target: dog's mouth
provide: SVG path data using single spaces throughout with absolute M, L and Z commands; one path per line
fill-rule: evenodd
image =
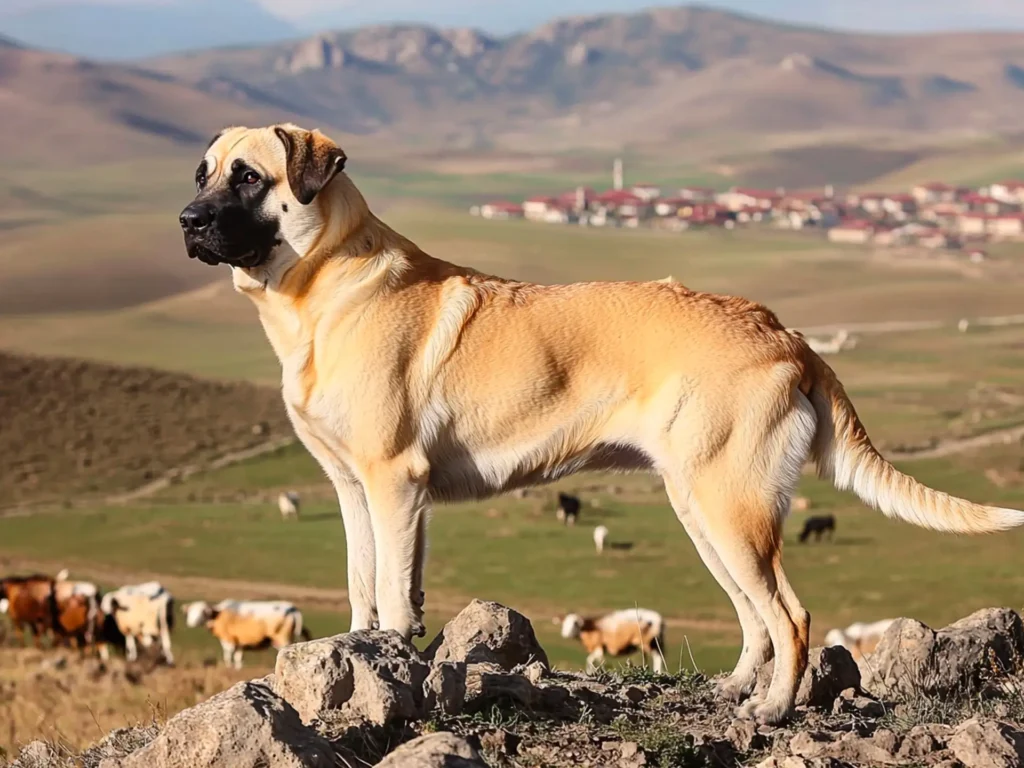
M 222 264 L 227 264 L 234 267 L 247 268 L 254 268 L 262 265 L 268 259 L 268 254 L 262 252 L 257 249 L 251 249 L 238 255 L 232 254 L 228 255 L 217 252 L 199 243 L 193 243 L 187 249 L 188 256 L 208 265 L 215 266 Z

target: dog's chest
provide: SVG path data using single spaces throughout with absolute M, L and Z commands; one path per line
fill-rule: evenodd
M 282 383 L 282 392 L 288 414 L 297 435 L 304 445 L 333 480 L 354 475 L 351 454 L 346 445 L 350 429 L 350 422 L 346 399 L 338 397 L 329 397 L 314 384 L 308 388 L 298 375 L 289 378 L 286 368 Z

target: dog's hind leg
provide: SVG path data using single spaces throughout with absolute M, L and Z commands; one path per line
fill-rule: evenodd
M 774 724 L 786 718 L 793 708 L 797 689 L 807 663 L 810 616 L 800 604 L 781 567 L 782 523 L 815 432 L 816 419 L 809 401 L 796 390 L 766 391 L 769 400 L 751 403 L 732 425 L 727 443 L 693 478 L 694 513 L 709 543 L 766 626 L 772 642 L 775 663 L 771 685 L 763 698 L 753 697 L 738 710 L 738 715 Z
M 732 673 L 717 683 L 716 693 L 727 700 L 738 702 L 750 694 L 754 689 L 758 667 L 772 658 L 772 644 L 767 627 L 754 606 L 734 580 L 706 536 L 698 519 L 691 511 L 684 484 L 675 481 L 666 473 L 664 480 L 666 491 L 677 517 L 691 539 L 699 555 L 712 575 L 727 594 L 732 602 L 741 626 L 743 635 L 742 652 Z

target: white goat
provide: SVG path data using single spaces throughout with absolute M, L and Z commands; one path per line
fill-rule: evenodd
M 300 501 L 298 492 L 293 491 L 289 491 L 280 493 L 278 500 L 279 511 L 284 519 L 293 518 L 298 519 L 299 515 Z

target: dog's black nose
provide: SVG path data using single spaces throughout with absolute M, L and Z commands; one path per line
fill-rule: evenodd
M 216 212 L 213 206 L 208 203 L 196 202 L 186 207 L 179 216 L 179 221 L 182 228 L 185 232 L 199 232 L 204 230 L 212 224 L 216 216 Z

